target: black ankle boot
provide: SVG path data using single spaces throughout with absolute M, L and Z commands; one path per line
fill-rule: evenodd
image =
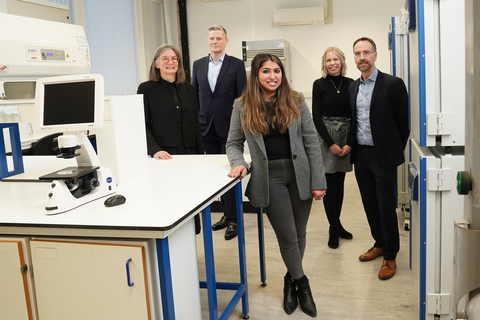
M 297 297 L 297 292 L 296 285 L 291 277 L 289 273 L 286 274 L 284 278 L 284 298 L 283 307 L 285 312 L 289 315 L 293 313 L 296 309 L 298 304 Z
M 340 225 L 339 228 L 339 232 L 338 234 L 340 238 L 345 239 L 352 239 L 353 237 L 352 233 L 349 232 L 344 229 L 342 225 Z
M 300 280 L 293 280 L 297 286 L 297 293 L 300 306 L 303 312 L 310 316 L 315 317 L 317 314 L 316 307 L 309 284 L 308 278 L 304 275 Z
M 334 228 L 330 227 L 329 231 L 329 235 L 328 246 L 333 249 L 335 249 L 339 247 L 339 233 L 338 228 Z

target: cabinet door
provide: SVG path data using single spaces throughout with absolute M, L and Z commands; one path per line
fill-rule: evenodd
M 134 319 L 138 320 L 150 319 L 150 311 L 146 273 L 145 252 L 143 245 L 128 245 L 81 242 L 74 242 L 55 240 L 33 240 L 31 242 L 31 250 L 35 281 L 39 319 L 58 320 L 75 320 Z
M 0 318 L 5 319 L 31 320 L 34 319 L 34 306 L 32 308 L 30 287 L 27 280 L 27 271 L 20 268 L 26 265 L 27 257 L 25 257 L 21 239 L 14 239 L 0 238 Z

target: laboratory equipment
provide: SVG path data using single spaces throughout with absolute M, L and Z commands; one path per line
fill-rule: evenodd
M 103 76 L 92 74 L 88 75 L 72 75 L 37 79 L 35 98 L 35 120 L 34 125 L 41 131 L 65 133 L 57 138 L 60 153 L 57 157 L 68 159 L 75 158 L 77 163 L 77 167 L 70 167 L 39 177 L 39 179 L 53 181 L 50 186 L 45 205 L 46 214 L 55 214 L 64 212 L 115 192 L 116 186 L 112 173 L 109 168 L 101 167 L 99 159 L 87 136 L 88 130 L 101 128 L 103 124 L 104 104 L 104 97 Z
M 272 54 L 278 57 L 282 62 L 284 66 L 285 74 L 291 86 L 292 83 L 291 71 L 290 52 L 290 43 L 283 39 L 276 39 L 272 40 L 246 41 L 242 41 L 242 57 L 245 64 L 246 71 L 248 77 L 251 69 L 251 62 L 256 55 L 260 53 L 267 53 Z
M 23 150 L 29 149 L 34 142 L 42 138 L 45 134 L 41 132 L 34 131 L 32 123 L 34 119 L 34 104 L 36 80 L 40 78 L 72 74 L 88 74 L 91 68 L 90 49 L 82 26 L 39 19 L 30 18 L 11 14 L 0 13 L 0 30 L 9 30 L 0 34 L 0 42 L 2 46 L 0 53 L 0 123 L 18 123 L 21 142 Z
M 104 114 L 104 83 L 103 76 L 96 74 L 85 74 L 83 75 L 71 75 L 38 79 L 36 82 L 35 105 L 35 119 L 34 128 L 38 128 L 38 131 L 50 133 L 61 132 L 71 132 L 84 131 L 101 128 L 103 126 Z

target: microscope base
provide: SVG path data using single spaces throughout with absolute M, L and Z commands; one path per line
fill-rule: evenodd
M 46 201 L 45 205 L 46 215 L 52 215 L 62 213 L 70 210 L 97 199 L 107 196 L 116 192 L 116 185 L 111 170 L 107 168 L 100 167 L 96 172 L 100 185 L 83 196 L 76 198 L 69 189 L 64 180 L 54 180 L 51 185 Z

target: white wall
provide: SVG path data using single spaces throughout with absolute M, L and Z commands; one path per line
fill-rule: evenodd
M 359 77 L 360 73 L 355 66 L 352 47 L 353 41 L 362 36 L 370 37 L 376 42 L 378 51 L 377 66 L 381 71 L 390 73 L 390 60 L 388 46 L 388 34 L 391 17 L 401 15 L 400 8 L 404 7 L 405 0 L 333 0 L 332 14 L 334 22 L 321 26 L 303 26 L 274 28 L 272 22 L 272 11 L 276 9 L 321 6 L 325 2 L 318 0 L 248 0 L 209 2 L 194 0 L 187 0 L 187 9 L 188 31 L 191 62 L 210 53 L 207 44 L 208 26 L 215 24 L 220 24 L 226 28 L 229 40 L 226 52 L 241 59 L 242 55 L 242 41 L 277 39 L 285 39 L 291 43 L 291 62 L 293 88 L 310 96 L 311 92 L 313 81 L 321 76 L 321 57 L 325 49 L 330 46 L 337 46 L 345 53 L 348 67 L 348 76 L 355 79 Z

